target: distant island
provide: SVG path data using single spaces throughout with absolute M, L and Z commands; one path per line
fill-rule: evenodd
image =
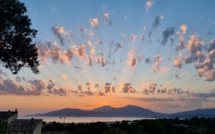
M 46 113 L 42 113 L 31 115 L 26 115 L 29 116 L 48 116 L 59 117 L 57 116 L 64 117 L 136 117 L 155 118 L 175 118 L 177 117 L 182 118 L 201 117 L 209 117 L 214 118 L 215 116 L 215 108 L 207 109 L 198 109 L 190 111 L 187 111 L 169 114 L 165 113 L 154 112 L 154 111 L 140 107 L 132 105 L 127 105 L 127 106 L 116 108 L 109 106 L 105 106 L 96 108 L 92 110 L 85 110 L 79 109 L 67 108 L 55 111 L 51 111 Z

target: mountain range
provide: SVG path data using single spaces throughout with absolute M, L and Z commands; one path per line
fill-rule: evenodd
M 77 109 L 67 108 L 55 111 L 51 111 L 51 112 L 36 114 L 30 116 L 50 116 L 69 117 L 138 117 L 157 118 L 174 118 L 178 117 L 181 118 L 200 117 L 215 117 L 215 108 L 207 109 L 200 109 L 175 113 L 170 114 L 164 113 L 155 112 L 144 108 L 132 105 L 127 105 L 127 106 L 116 108 L 109 106 L 105 106 L 96 108 L 92 110 L 87 110 Z

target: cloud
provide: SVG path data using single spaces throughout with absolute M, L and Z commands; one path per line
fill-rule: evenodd
M 64 31 L 63 27 L 55 26 L 56 27 L 52 27 L 51 30 L 52 30 L 54 35 L 60 40 L 61 45 L 64 45 L 64 41 L 62 33 L 63 35 Z
M 0 84 L 0 95 L 21 95 L 30 96 L 28 95 L 38 96 L 43 94 L 43 90 L 44 90 L 46 85 L 44 81 L 38 80 L 36 80 L 28 81 L 29 85 L 30 83 L 29 88 L 25 89 L 24 85 L 18 84 L 12 80 L 10 79 L 5 79 L 7 80 L 2 80 Z
M 197 54 L 195 53 L 197 52 L 201 52 L 203 44 L 203 40 L 202 42 L 199 38 L 198 40 L 198 36 L 195 34 L 193 34 L 189 37 L 191 38 L 188 40 L 187 50 L 193 55 Z
M 87 82 L 86 84 L 88 92 L 90 89 L 91 91 L 91 83 Z
M 104 13 L 102 17 L 102 19 L 104 23 L 108 23 L 110 26 L 112 22 L 110 18 L 110 14 L 108 13 Z
M 161 15 L 157 16 L 156 16 L 152 25 L 152 28 L 157 29 L 158 28 L 160 24 L 160 20 L 163 19 L 163 16 Z
M 72 49 L 69 49 L 65 50 L 63 54 L 64 54 L 64 59 L 66 63 L 70 63 L 71 59 L 72 61 L 73 55 L 73 50 Z
M 68 91 L 66 88 L 58 87 L 55 88 L 51 90 L 48 90 L 49 95 L 50 94 L 53 94 L 61 96 L 66 96 Z
M 149 92 L 151 93 L 155 93 L 156 88 L 157 84 L 153 83 L 150 83 L 148 86 Z
M 83 95 L 92 96 L 94 96 L 96 94 L 91 91 L 85 91 L 84 90 Z
M 55 43 L 54 41 L 53 45 L 49 45 L 49 54 L 53 62 L 54 63 L 55 63 L 59 62 L 64 63 L 63 57 L 61 53 L 61 50 L 56 41 Z
M 131 85 L 130 83 L 125 83 L 121 85 L 122 89 L 122 92 L 125 93 L 135 93 L 136 91 Z
M 210 91 L 212 92 L 204 93 L 192 93 L 192 97 L 193 96 L 200 98 L 206 98 L 204 99 L 210 98 L 214 98 L 215 96 L 215 91 Z
M 98 23 L 99 23 L 97 18 L 94 18 L 90 20 L 90 23 L 92 27 L 97 28 L 98 28 Z
M 105 86 L 103 88 L 105 93 L 115 93 L 115 91 L 116 91 L 114 86 L 111 86 L 111 83 L 105 83 Z
M 146 11 L 147 11 L 153 6 L 155 2 L 152 0 L 148 0 L 146 3 Z
M 214 49 L 215 49 L 215 39 L 213 39 L 210 43 L 210 45 L 208 51 L 209 52 Z
M 60 47 L 59 47 L 57 42 L 47 42 L 43 44 L 39 44 L 37 45 L 40 59 L 44 62 L 46 62 L 49 58 L 51 59 L 53 63 L 59 63 L 57 62 L 64 63 L 70 63 L 70 61 L 73 57 L 73 51 L 72 49 L 68 49 L 63 52 L 62 54 L 61 49 Z
M 97 88 L 99 88 L 100 87 L 98 83 L 95 83 L 94 87 Z
M 169 98 L 163 97 L 159 97 L 135 98 L 129 98 L 127 99 L 142 101 L 140 102 L 150 103 L 150 105 L 151 107 L 156 109 L 157 106 L 157 110 L 164 109 L 166 109 L 162 112 L 166 112 L 168 111 L 172 113 L 178 111 L 185 110 L 183 111 L 188 110 L 187 107 L 189 110 L 198 109 L 200 107 L 208 108 L 209 104 L 210 106 L 214 106 L 214 100 L 211 100 L 206 98 L 202 98 L 190 96 L 177 96 L 179 97 L 173 96 L 175 97 L 167 97 Z M 164 104 L 166 105 L 163 105 Z
M 93 47 L 90 52 L 90 55 L 93 56 L 95 55 L 96 51 Z
M 146 89 L 143 89 L 143 94 L 149 95 L 149 93 L 148 89 L 144 88 Z
M 143 89 L 143 94 L 149 95 L 152 94 L 157 94 L 155 93 L 159 94 L 178 95 L 185 94 L 189 94 L 189 92 L 187 91 L 182 90 L 181 88 L 178 88 L 174 86 L 169 87 L 171 86 L 169 85 L 167 86 L 155 83 L 148 83 Z
M 8 74 L 2 71 L 2 69 L 0 69 L 0 79 L 8 77 Z
M 136 35 L 131 35 L 131 38 L 132 42 L 135 41 L 136 37 Z
M 9 79 L 5 80 L 2 80 L 0 86 L 0 95 L 11 95 L 9 94 L 18 95 L 25 95 L 27 94 L 24 89 L 25 88 L 20 85 L 17 85 L 13 80 Z
M 90 40 L 88 41 L 87 42 L 88 46 L 90 47 L 94 47 L 94 45 Z
M 157 84 L 155 83 L 150 83 L 144 88 L 143 89 L 143 94 L 145 94 L 149 95 L 151 92 L 152 94 L 155 93 Z
M 208 71 L 204 73 L 204 77 L 205 76 L 207 81 L 215 81 L 215 69 Z
M 177 47 L 176 48 L 176 52 L 177 52 L 186 48 L 184 40 L 184 37 L 180 35 L 179 36 L 179 43 Z
M 106 62 L 103 56 L 100 56 L 96 58 L 97 63 L 102 65 L 103 68 L 106 64 Z
M 144 41 L 144 35 L 140 35 L 140 41 Z
M 129 58 L 127 62 L 127 64 L 133 68 L 136 66 L 137 60 L 137 59 L 134 55 L 134 53 L 138 50 L 132 49 L 131 49 L 128 54 L 128 58 Z
M 164 45 L 166 45 L 167 42 L 169 37 L 171 37 L 175 32 L 173 27 L 168 27 L 167 29 L 163 31 L 162 36 L 163 36 L 162 39 L 161 43 Z
M 114 45 L 116 45 L 116 49 L 113 51 L 115 52 L 119 51 L 118 50 L 123 48 L 124 47 L 120 44 L 122 43 L 117 43 Z
M 157 93 L 162 93 L 163 94 L 167 93 L 167 87 L 166 86 L 162 86 L 162 87 L 157 89 Z
M 105 93 L 104 93 L 100 91 L 98 91 L 98 95 L 101 96 L 105 96 Z
M 160 71 L 160 67 L 159 66 L 162 60 L 162 59 L 158 54 L 155 58 L 155 64 L 153 68 L 154 72 L 156 72 Z
M 187 51 L 188 51 L 190 55 L 189 56 L 185 56 L 184 59 L 185 63 L 187 64 L 195 62 L 195 67 L 197 70 L 200 77 L 205 77 L 207 81 L 215 81 L 215 71 L 214 67 L 215 61 L 215 50 L 213 50 L 213 46 L 212 47 L 211 44 L 214 45 L 212 40 L 210 45 L 208 50 L 211 50 L 207 52 L 209 53 L 203 53 L 203 47 L 204 43 L 203 41 L 199 39 L 198 35 L 194 34 L 193 33 L 190 37 L 189 41 L 188 39 Z
M 88 56 L 87 63 L 88 65 L 92 66 L 93 62 L 93 60 L 92 56 Z
M 175 87 L 170 87 L 172 88 L 168 89 L 167 94 L 181 94 L 185 93 L 182 89 Z
M 40 59 L 44 62 L 46 61 L 49 55 L 49 49 L 46 44 L 38 44 L 37 46 Z
M 82 44 L 79 45 L 79 46 L 75 48 L 75 55 L 79 57 L 79 58 L 83 58 L 85 56 L 86 52 L 86 47 Z
M 174 66 L 178 68 L 181 68 L 182 66 L 182 59 L 180 57 L 176 57 L 178 58 L 174 59 Z
M 68 79 L 68 75 L 64 74 L 63 73 L 62 77 L 65 81 L 66 80 Z
M 27 82 L 31 85 L 31 89 L 35 90 L 34 91 L 39 93 L 47 87 L 47 82 L 44 80 L 38 80 L 34 79 L 36 80 L 28 80 Z
M 82 85 L 78 85 L 78 89 L 76 90 L 80 91 L 84 90 L 82 89 Z
M 49 79 L 47 87 L 48 90 L 52 90 L 56 85 L 56 82 L 54 80 L 50 79 Z
M 182 32 L 182 34 L 185 34 L 187 30 L 187 26 L 184 24 L 182 24 L 180 28 L 180 29 Z

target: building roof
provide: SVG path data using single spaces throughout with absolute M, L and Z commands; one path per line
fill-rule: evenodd
M 34 130 L 38 125 L 39 124 L 42 122 L 42 119 L 35 119 L 31 118 L 33 119 L 17 119 L 13 121 L 9 124 L 7 128 L 7 132 L 15 132 L 13 131 L 18 132 L 33 132 Z
M 0 122 L 2 120 L 6 120 L 12 116 L 12 115 L 17 114 L 18 114 L 18 111 L 12 111 L 8 110 L 10 111 L 0 111 Z

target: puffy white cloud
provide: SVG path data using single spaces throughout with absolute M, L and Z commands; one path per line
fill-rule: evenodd
M 90 23 L 92 27 L 97 28 L 98 28 L 98 24 L 99 22 L 97 18 L 94 18 L 90 20 Z
M 180 29 L 182 32 L 182 34 L 185 34 L 187 30 L 187 26 L 184 24 L 182 24 L 180 28 Z
M 80 58 L 84 58 L 84 57 L 86 53 L 86 47 L 82 44 L 79 45 L 79 46 L 75 48 L 75 55 L 79 57 Z
M 180 57 L 176 57 L 178 58 L 174 59 L 174 66 L 180 68 L 182 67 L 182 59 Z
M 203 42 L 202 40 L 198 39 L 197 35 L 193 34 L 194 35 L 191 35 L 189 40 L 188 41 L 187 49 L 190 53 L 194 54 L 198 51 L 201 51 L 202 50 Z
M 192 34 L 194 35 L 191 35 L 189 41 L 188 39 L 188 44 L 186 48 L 189 53 L 189 55 L 184 57 L 184 60 L 186 64 L 191 63 L 198 61 L 203 62 L 205 59 L 206 55 L 202 52 L 203 50 L 203 41 L 198 38 L 196 34 Z
M 148 0 L 146 3 L 146 11 L 147 11 L 153 6 L 155 2 L 152 0 Z

